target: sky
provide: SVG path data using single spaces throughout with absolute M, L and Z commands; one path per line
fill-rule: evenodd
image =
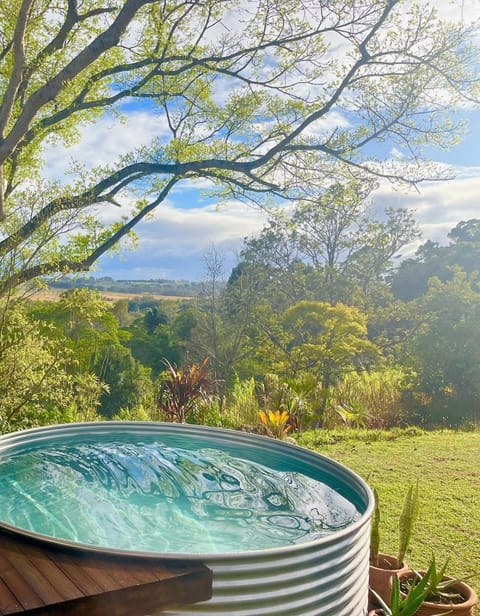
M 206 277 L 205 255 L 213 249 L 223 258 L 226 277 L 236 263 L 243 239 L 259 233 L 267 220 L 265 213 L 237 202 L 216 203 L 204 195 L 201 182 L 180 184 L 150 218 L 136 227 L 138 242 L 134 250 L 124 250 L 118 255 L 101 257 L 93 276 L 109 276 L 116 279 L 140 279 L 201 280 Z M 468 134 L 460 144 L 447 152 L 431 149 L 428 154 L 432 160 L 449 166 L 456 178 L 445 182 L 423 183 L 416 189 L 396 191 L 390 186 L 382 186 L 373 196 L 373 209 L 383 210 L 387 206 L 407 207 L 412 211 L 422 233 L 420 243 L 429 238 L 446 244 L 448 231 L 460 221 L 480 217 L 480 108 L 464 112 L 469 124 Z M 89 166 L 115 161 L 119 155 L 150 141 L 152 134 L 162 134 L 165 130 L 162 120 L 145 110 L 138 109 L 127 114 L 127 121 L 122 123 L 117 118 L 102 118 L 93 126 L 82 127 L 80 141 L 68 150 L 61 146 L 50 146 L 45 153 L 45 175 L 50 178 L 68 178 L 69 168 L 74 161 L 88 161 Z M 470 17 L 480 17 L 480 0 L 458 0 L 461 9 Z M 418 243 L 405 247 L 402 256 L 413 255 Z M 439 0 L 445 7 L 450 6 L 449 0 Z

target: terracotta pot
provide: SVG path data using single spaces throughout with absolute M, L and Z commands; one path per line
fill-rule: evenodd
M 478 598 L 476 592 L 470 586 L 463 582 L 459 581 L 451 586 L 452 591 L 456 591 L 466 598 L 463 603 L 452 604 L 438 603 L 427 601 L 423 602 L 417 611 L 415 616 L 436 616 L 444 612 L 448 612 L 449 616 L 475 616 L 475 607 L 478 602 Z M 447 577 L 443 579 L 453 579 Z
M 409 571 L 409 567 L 403 562 L 400 567 L 397 560 L 394 556 L 379 553 L 378 558 L 378 566 L 370 565 L 369 570 L 369 585 L 383 600 L 388 605 L 391 597 L 392 583 L 392 578 L 395 574 L 400 577 Z M 372 604 L 378 603 L 371 592 L 369 598 Z

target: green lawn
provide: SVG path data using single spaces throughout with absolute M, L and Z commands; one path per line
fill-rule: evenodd
M 370 485 L 378 490 L 381 509 L 381 551 L 396 554 L 398 518 L 404 496 L 410 484 L 419 480 L 420 494 L 420 506 L 419 517 L 407 557 L 408 564 L 417 568 L 425 567 L 433 551 L 439 564 L 450 558 L 449 573 L 456 576 L 465 576 L 477 571 L 478 575 L 468 582 L 479 592 L 480 588 L 480 432 L 437 431 L 424 432 L 414 429 L 387 432 L 348 430 L 327 431 L 319 430 L 305 433 L 297 439 L 298 443 L 341 462 L 365 478 Z

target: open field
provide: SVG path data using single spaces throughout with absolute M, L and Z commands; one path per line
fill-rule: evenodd
M 99 291 L 99 292 L 103 299 L 111 301 L 117 301 L 123 299 L 129 300 L 134 299 L 148 298 L 160 301 L 167 300 L 180 300 L 193 299 L 189 297 L 144 293 L 124 293 L 105 291 Z M 50 289 L 38 291 L 28 297 L 33 300 L 48 301 L 54 302 L 59 300 L 61 293 L 65 292 L 65 289 Z
M 419 480 L 420 494 L 420 506 L 419 517 L 407 557 L 408 565 L 423 569 L 433 552 L 439 565 L 449 559 L 448 571 L 451 575 L 462 577 L 477 573 L 469 582 L 479 593 L 480 589 L 480 432 L 442 431 L 425 432 L 414 429 L 388 432 L 348 430 L 308 432 L 297 439 L 300 444 L 341 462 L 365 478 L 371 486 L 378 490 L 381 509 L 381 551 L 395 554 L 397 550 L 397 539 L 398 519 L 404 496 L 410 484 Z

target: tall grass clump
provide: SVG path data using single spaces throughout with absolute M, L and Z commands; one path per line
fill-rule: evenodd
M 405 424 L 408 415 L 406 406 L 403 400 L 403 394 L 408 389 L 407 376 L 402 370 L 395 368 L 386 368 L 386 369 L 360 373 L 354 372 L 350 373 L 334 388 L 330 397 L 325 425 L 332 427 L 341 423 L 350 426 L 359 428 L 386 429 Z
M 224 409 L 222 415 L 222 425 L 226 427 L 240 427 L 244 425 L 254 426 L 259 423 L 258 414 L 260 409 L 258 400 L 256 383 L 254 378 L 242 380 L 236 377 L 231 390 L 227 396 Z

